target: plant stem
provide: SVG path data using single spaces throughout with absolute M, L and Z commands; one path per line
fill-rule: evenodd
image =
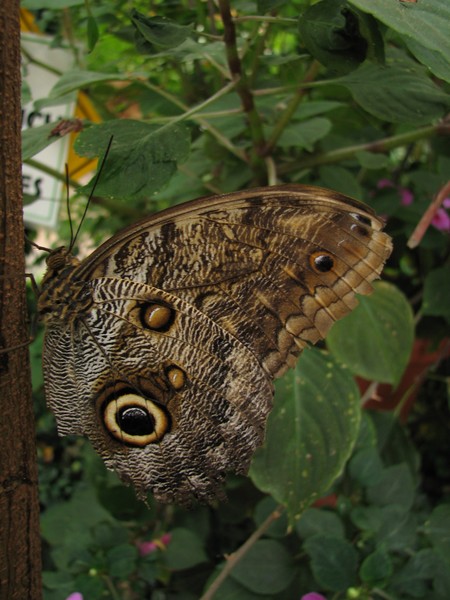
M 376 153 L 383 153 L 394 148 L 405 145 L 436 134 L 448 135 L 450 132 L 450 125 L 443 123 L 439 123 L 436 125 L 428 126 L 409 132 L 385 138 L 371 142 L 346 147 L 320 154 L 309 156 L 303 159 L 297 160 L 293 163 L 284 165 L 279 168 L 279 173 L 285 173 L 302 168 L 310 168 L 326 164 L 334 163 L 353 158 L 358 152 L 365 151 Z
M 247 159 L 244 152 L 238 148 L 227 138 L 206 120 L 195 115 L 195 113 L 210 102 L 210 99 L 191 109 L 176 97 L 147 81 L 141 81 L 140 83 L 145 87 L 159 94 L 177 106 L 182 110 L 191 113 L 191 118 L 208 132 L 224 147 L 231 153 L 241 160 L 247 163 Z M 230 89 L 235 86 L 235 82 L 230 82 Z M 185 113 L 179 117 L 185 118 Z M 217 99 L 217 94 L 215 94 L 213 98 Z M 220 91 L 221 93 L 224 90 L 227 86 Z
M 206 592 L 201 596 L 200 600 L 211 600 L 218 589 L 222 584 L 236 565 L 245 555 L 255 543 L 270 526 L 273 522 L 279 518 L 284 510 L 284 506 L 279 505 L 253 533 L 239 549 L 228 557 L 222 570 Z
M 410 237 L 407 243 L 408 247 L 412 249 L 418 246 L 426 232 L 438 210 L 445 199 L 450 196 L 450 181 L 448 181 L 438 192 L 423 215 Z
M 242 106 L 247 118 L 249 125 L 253 148 L 250 158 L 250 162 L 256 175 L 257 180 L 262 183 L 265 178 L 264 162 L 262 159 L 262 153 L 265 143 L 263 129 L 261 120 L 254 103 L 252 93 L 249 87 L 245 73 L 242 69 L 236 42 L 236 33 L 231 13 L 229 0 L 219 0 L 219 8 L 224 28 L 224 40 L 227 59 L 228 64 L 232 78 L 236 83 L 236 90 L 240 97 Z
M 268 22 L 272 22 L 277 24 L 298 25 L 298 20 L 292 18 L 266 15 L 248 15 L 246 16 L 238 17 L 234 18 L 235 22 L 255 21 L 264 22 L 262 23 Z
M 306 89 L 304 85 L 312 82 L 318 74 L 320 68 L 320 64 L 318 61 L 314 60 L 311 64 L 304 78 L 302 85 L 297 90 L 286 109 L 277 122 L 272 132 L 271 136 L 264 149 L 264 154 L 267 155 L 271 153 L 284 130 L 288 126 L 295 111 L 306 93 Z

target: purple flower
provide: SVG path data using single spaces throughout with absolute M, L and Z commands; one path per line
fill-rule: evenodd
M 401 201 L 401 205 L 408 206 L 412 204 L 414 199 L 413 193 L 409 189 L 405 188 L 399 188 L 399 192 Z
M 391 188 L 395 187 L 395 185 L 391 180 L 387 179 L 382 179 L 377 182 L 377 188 L 380 189 Z
M 302 596 L 301 599 L 302 600 L 327 600 L 324 596 L 318 593 L 314 592 L 311 592 L 307 594 Z
M 139 553 L 144 556 L 153 552 L 159 549 L 164 549 L 170 543 L 171 537 L 171 533 L 165 533 L 159 539 L 155 539 L 150 541 L 139 542 L 137 545 Z
M 65 599 L 68 600 L 83 600 L 83 598 L 82 594 L 78 592 L 75 592 L 71 594 Z
M 439 208 L 436 213 L 432 220 L 432 225 L 441 231 L 446 231 L 450 232 L 450 217 L 447 212 L 444 208 Z

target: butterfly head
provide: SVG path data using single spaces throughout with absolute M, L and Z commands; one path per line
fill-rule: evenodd
M 51 251 L 46 259 L 47 269 L 46 277 L 51 272 L 53 276 L 57 275 L 59 273 L 66 267 L 72 266 L 72 268 L 78 265 L 80 261 L 75 257 L 71 253 L 67 247 L 61 246 Z
M 75 316 L 91 304 L 88 291 L 82 283 L 77 282 L 75 271 L 81 262 L 72 255 L 69 249 L 64 246 L 51 251 L 46 259 L 47 269 L 41 284 L 41 289 L 38 302 L 38 311 L 41 319 L 46 322 L 53 319 L 60 320 L 67 317 L 68 313 Z

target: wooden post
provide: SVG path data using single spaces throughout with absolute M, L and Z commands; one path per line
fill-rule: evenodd
M 0 7 L 0 600 L 38 600 L 42 599 L 41 574 L 38 489 L 34 421 L 32 406 L 28 345 L 29 331 L 26 314 L 25 276 L 21 165 L 20 38 L 19 0 L 0 0 Z

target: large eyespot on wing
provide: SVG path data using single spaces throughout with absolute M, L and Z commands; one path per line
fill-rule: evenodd
M 167 408 L 150 397 L 145 396 L 125 382 L 114 382 L 112 386 L 106 388 L 98 401 L 100 408 L 100 418 L 106 430 L 113 438 L 126 445 L 130 446 L 143 447 L 151 443 L 158 443 L 171 428 L 171 417 Z

